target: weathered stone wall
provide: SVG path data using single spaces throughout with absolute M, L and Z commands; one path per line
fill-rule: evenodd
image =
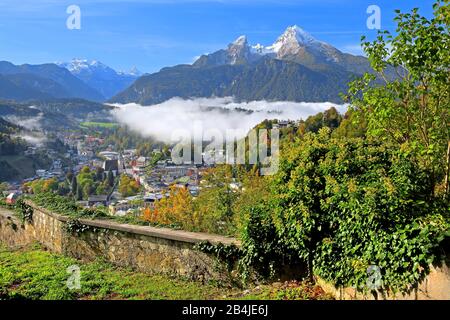
M 5 210 L 0 207 L 0 241 L 10 247 L 26 245 L 36 241 L 33 235 L 33 227 L 29 225 L 27 226 L 25 225 L 15 217 L 9 211 Z
M 65 231 L 64 226 L 69 219 L 63 216 L 57 215 L 44 209 L 33 206 L 34 210 L 32 223 L 23 223 L 9 211 L 0 209 L 0 241 L 10 246 L 24 245 L 37 241 L 53 252 L 64 254 L 85 261 L 90 261 L 101 258 L 119 266 L 129 267 L 146 272 L 164 273 L 186 277 L 198 280 L 214 280 L 227 281 L 230 275 L 226 267 L 213 258 L 194 249 L 194 245 L 201 241 L 209 241 L 213 243 L 239 244 L 235 239 L 199 233 L 194 233 L 169 229 L 119 224 L 111 221 L 97 220 L 80 220 L 80 222 L 93 228 L 78 235 L 71 235 Z
M 210 280 L 229 281 L 231 276 L 226 267 L 213 258 L 194 249 L 194 245 L 201 241 L 209 241 L 213 243 L 239 244 L 235 239 L 199 233 L 194 233 L 161 228 L 126 225 L 104 220 L 79 220 L 84 224 L 94 228 L 77 236 L 69 234 L 63 228 L 69 219 L 40 208 L 34 207 L 33 219 L 32 223 L 23 223 L 9 211 L 0 208 L 0 241 L 10 246 L 21 246 L 38 241 L 50 250 L 54 252 L 63 254 L 86 261 L 102 258 L 118 266 L 131 267 L 141 271 L 163 273 L 182 276 L 197 280 Z M 431 272 L 415 291 L 408 295 L 384 296 L 380 292 L 377 297 L 370 294 L 365 295 L 352 288 L 337 288 L 321 279 L 317 279 L 318 283 L 326 292 L 331 294 L 337 299 L 349 300 L 354 299 L 445 299 L 450 300 L 450 258 L 440 266 L 431 268 Z
M 439 266 L 432 266 L 429 275 L 420 283 L 418 287 L 408 294 L 393 294 L 378 292 L 374 294 L 370 293 L 365 294 L 358 291 L 354 288 L 349 287 L 345 288 L 338 288 L 318 277 L 317 282 L 324 290 L 324 291 L 332 295 L 337 299 L 342 300 L 450 300 L 450 260 L 441 262 L 443 263 Z
M 0 208 L 0 241 L 10 246 L 17 246 L 29 244 L 33 242 L 38 241 L 53 252 L 63 253 L 63 248 L 62 244 L 63 238 L 63 224 L 66 219 L 47 212 L 35 210 L 32 223 L 24 223 L 15 216 L 10 211 Z
M 223 279 L 225 270 L 218 262 L 203 253 L 193 249 L 193 243 L 173 240 L 169 239 L 119 231 L 112 229 L 99 229 L 94 232 L 90 231 L 86 232 L 79 236 L 68 236 L 64 238 L 64 254 L 83 260 L 92 260 L 98 257 L 106 258 L 106 260 L 116 265 L 126 267 L 132 267 L 141 271 L 163 273 L 182 276 L 198 280 Z

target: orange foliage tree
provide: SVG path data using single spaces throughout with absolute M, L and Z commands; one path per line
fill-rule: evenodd
M 168 196 L 156 202 L 154 207 L 145 209 L 143 215 L 144 220 L 154 223 L 158 223 L 168 225 L 177 225 L 187 230 L 196 230 L 196 226 L 200 224 L 199 218 L 194 211 L 193 199 L 188 189 L 184 187 L 180 188 L 176 186 L 171 186 L 169 192 Z

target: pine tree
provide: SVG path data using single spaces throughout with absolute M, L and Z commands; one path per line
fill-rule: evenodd
M 69 170 L 69 171 L 66 176 L 66 178 L 69 184 L 70 183 L 71 183 L 74 176 L 74 172 L 73 174 L 72 170 Z
M 77 190 L 76 193 L 76 200 L 79 201 L 83 200 L 83 192 L 81 187 L 79 185 L 76 190 Z
M 78 185 L 77 184 L 77 179 L 75 175 L 73 175 L 71 183 L 71 189 L 72 195 L 76 195 Z
M 114 185 L 114 176 L 111 170 L 110 172 L 109 170 L 107 178 L 108 180 L 108 185 L 111 187 L 115 186 Z

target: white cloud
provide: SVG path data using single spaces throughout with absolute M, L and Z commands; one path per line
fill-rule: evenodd
M 5 117 L 6 120 L 22 127 L 29 130 L 42 130 L 41 123 L 42 118 L 43 120 L 43 113 L 39 113 L 36 117 L 22 117 L 16 116 L 14 115 Z M 35 108 L 34 106 L 30 106 L 30 108 Z
M 14 137 L 20 138 L 24 140 L 28 143 L 37 146 L 42 146 L 47 140 L 45 136 L 41 133 L 36 133 L 36 132 L 32 134 L 23 134 L 25 133 L 14 135 Z
M 42 146 L 47 140 L 45 136 L 42 131 L 41 120 L 43 120 L 43 113 L 39 113 L 36 117 L 21 117 L 13 115 L 14 116 L 9 116 L 5 117 L 6 120 L 19 126 L 25 129 L 19 133 L 14 135 L 14 137 L 21 138 L 30 144 L 38 146 Z M 32 109 L 36 109 L 36 106 L 28 106 Z
M 255 101 L 249 102 L 235 102 L 232 98 L 201 98 L 185 100 L 176 97 L 160 104 L 149 106 L 143 106 L 136 104 L 117 105 L 113 113 L 117 121 L 128 126 L 133 130 L 145 136 L 150 136 L 165 141 L 169 141 L 176 130 L 187 130 L 192 135 L 197 125 L 201 124 L 203 132 L 213 129 L 217 129 L 224 133 L 228 130 L 239 129 L 246 133 L 252 128 L 266 119 L 293 120 L 305 119 L 309 116 L 328 109 L 334 107 L 340 112 L 345 112 L 348 106 L 338 105 L 332 103 L 280 102 Z

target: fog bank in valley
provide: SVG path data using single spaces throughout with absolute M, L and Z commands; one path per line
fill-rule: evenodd
M 337 105 L 332 103 L 282 102 L 253 101 L 249 102 L 236 102 L 231 98 L 201 98 L 185 100 L 180 98 L 174 98 L 160 104 L 149 106 L 142 106 L 134 103 L 116 106 L 112 112 L 117 122 L 128 126 L 133 130 L 145 136 L 150 136 L 166 142 L 171 141 L 172 134 L 177 130 L 184 130 L 192 135 L 200 123 L 203 132 L 213 129 L 219 130 L 224 134 L 227 130 L 242 129 L 244 135 L 252 128 L 266 119 L 291 120 L 305 119 L 310 116 L 334 107 L 343 114 L 347 109 L 347 105 Z

